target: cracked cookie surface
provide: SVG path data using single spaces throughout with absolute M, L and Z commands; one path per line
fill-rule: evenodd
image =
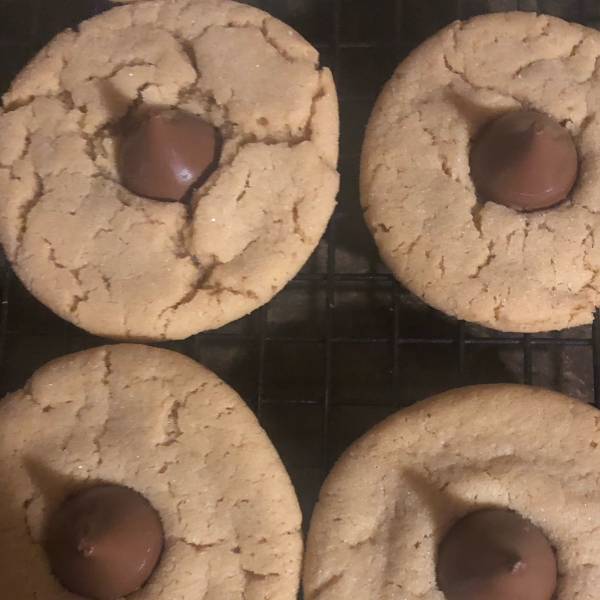
M 531 332 L 565 328 L 591 322 L 595 307 L 600 305 L 600 156 L 598 152 L 600 121 L 596 111 L 600 102 L 600 32 L 555 18 L 531 13 L 498 13 L 452 24 L 415 50 L 399 67 L 378 100 L 367 129 L 361 168 L 361 200 L 368 224 L 386 264 L 404 285 L 434 307 L 456 317 L 506 331 Z M 526 214 L 492 203 L 478 204 L 469 169 L 470 142 L 486 123 L 505 112 L 521 108 L 542 110 L 564 124 L 574 137 L 580 157 L 580 176 L 568 200 L 558 207 Z
M 160 513 L 165 533 L 165 549 L 158 567 L 146 586 L 130 596 L 137 599 L 202 600 L 296 600 L 302 552 L 301 516 L 294 490 L 280 459 L 256 419 L 238 395 L 214 374 L 182 355 L 165 350 L 135 345 L 118 345 L 98 348 L 55 360 L 36 372 L 22 391 L 11 394 L 0 402 L 0 555 L 0 597 L 15 600 L 65 600 L 74 598 L 53 578 L 40 543 L 46 516 L 59 505 L 66 495 L 86 482 L 105 481 L 126 485 L 143 494 Z
M 455 521 L 479 508 L 494 506 L 511 508 L 541 527 L 557 551 L 558 577 L 557 600 L 572 598 L 595 598 L 600 577 L 600 561 L 597 550 L 600 539 L 600 494 L 599 490 L 600 412 L 591 406 L 548 390 L 516 385 L 487 385 L 454 390 L 429 399 L 396 413 L 366 434 L 346 451 L 324 483 L 308 534 L 303 585 L 306 600 L 362 600 L 366 598 L 416 600 L 445 600 L 436 583 L 436 560 L 438 544 Z
M 32 293 L 62 317 L 93 333 L 121 339 L 176 339 L 226 324 L 265 303 L 295 275 L 318 244 L 333 210 L 338 187 L 337 158 L 339 124 L 336 92 L 329 69 L 319 69 L 317 51 L 286 25 L 257 9 L 226 0 L 153 0 L 117 7 L 57 36 L 17 77 L 3 100 L 4 108 L 0 113 L 0 240 L 15 271 Z M 221 129 L 225 141 L 219 167 L 194 195 L 190 206 L 138 198 L 120 185 L 115 158 L 123 120 L 152 107 L 174 107 L 199 115 Z

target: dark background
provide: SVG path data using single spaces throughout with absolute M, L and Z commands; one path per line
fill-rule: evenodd
M 437 392 L 470 383 L 497 382 L 529 382 L 565 392 L 589 402 L 599 398 L 600 386 L 594 394 L 594 372 L 600 384 L 600 326 L 586 327 L 557 333 L 529 336 L 500 334 L 451 319 L 424 305 L 394 282 L 379 260 L 375 246 L 363 222 L 358 199 L 358 163 L 364 128 L 377 94 L 400 60 L 416 45 L 452 20 L 498 10 L 536 10 L 600 28 L 600 2 L 596 0 L 456 0 L 253 0 L 249 3 L 264 9 L 295 27 L 321 51 L 323 64 L 332 67 L 338 87 L 342 124 L 340 170 L 342 177 L 339 206 L 327 234 L 300 275 L 266 307 L 217 331 L 198 335 L 187 340 L 160 345 L 182 352 L 210 367 L 239 393 L 258 414 L 291 474 L 307 518 L 311 512 L 323 478 L 338 455 L 364 431 L 399 408 Z M 54 316 L 24 290 L 4 260 L 0 258 L 2 305 L 0 315 L 0 396 L 21 386 L 36 368 L 55 357 L 105 343 Z M 106 0 L 0 0 L 0 92 L 4 92 L 12 79 L 38 49 L 65 27 L 73 26 L 110 6 Z

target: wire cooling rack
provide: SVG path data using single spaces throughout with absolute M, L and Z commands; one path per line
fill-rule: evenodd
M 306 517 L 310 514 L 323 478 L 338 455 L 364 431 L 397 409 L 432 394 L 464 384 L 494 382 L 523 382 L 565 391 L 600 406 L 600 315 L 592 326 L 541 335 L 505 335 L 448 318 L 421 303 L 398 284 L 380 262 L 372 239 L 364 225 L 358 200 L 358 163 L 364 127 L 378 92 L 400 60 L 415 46 L 452 20 L 494 10 L 533 10 L 594 26 L 600 25 L 600 7 L 597 0 L 273 0 L 250 0 L 253 4 L 290 23 L 320 50 L 323 63 L 332 68 L 338 86 L 342 124 L 340 170 L 342 177 L 339 205 L 322 242 L 304 269 L 270 304 L 223 329 L 160 345 L 182 352 L 205 364 L 236 389 L 256 412 L 284 460 L 297 489 Z M 54 357 L 106 343 L 57 318 L 27 293 L 3 260 L 0 323 L 0 394 L 19 388 L 35 369 Z M 61 30 L 111 7 L 107 0 L 0 0 L 0 92 L 6 89 L 10 81 L 38 49 Z

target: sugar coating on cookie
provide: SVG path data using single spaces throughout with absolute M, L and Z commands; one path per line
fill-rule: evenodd
M 294 490 L 279 457 L 254 416 L 237 394 L 216 376 L 188 358 L 166 350 L 132 345 L 102 347 L 58 359 L 37 371 L 24 388 L 0 401 L 0 598 L 66 600 L 73 597 L 52 576 L 42 543 L 47 520 L 70 493 L 87 483 L 106 482 L 127 486 L 143 495 L 159 513 L 165 535 L 164 553 L 148 583 L 133 596 L 140 599 L 217 600 L 296 600 L 302 554 L 301 515 Z
M 600 246 L 595 239 L 600 229 L 600 156 L 597 151 L 600 138 L 600 123 L 595 108 L 600 100 L 600 32 L 555 18 L 531 13 L 498 13 L 452 24 L 416 49 L 398 68 L 379 98 L 367 129 L 361 168 L 361 199 L 367 222 L 385 262 L 404 285 L 431 305 L 451 315 L 501 330 L 527 332 L 550 330 L 589 323 L 600 300 Z M 486 125 L 501 115 L 521 109 L 537 110 L 561 122 L 574 138 L 579 154 L 579 177 L 567 201 L 555 208 L 525 214 L 492 202 L 479 203 L 469 171 L 469 154 L 472 142 Z
M 135 3 L 117 7 L 81 24 L 78 30 L 61 33 L 19 74 L 3 99 L 4 109 L 0 113 L 0 240 L 18 276 L 40 300 L 64 318 L 94 333 L 124 339 L 183 338 L 237 319 L 269 300 L 297 273 L 320 240 L 334 207 L 337 190 L 338 113 L 336 92 L 329 69 L 319 69 L 317 51 L 288 26 L 255 8 L 225 0 L 170 0 Z M 142 110 L 172 108 L 195 114 L 221 130 L 224 141 L 219 167 L 193 197 L 189 207 L 134 196 L 121 185 L 117 164 L 122 122 Z
M 593 407 L 548 390 L 515 385 L 488 385 L 452 390 L 398 412 L 370 431 L 343 454 L 324 484 L 309 529 L 303 582 L 306 600 L 358 600 L 363 598 L 445 600 L 436 583 L 436 562 L 438 545 L 450 528 L 461 518 L 481 508 L 497 507 L 511 509 L 540 527 L 556 550 L 558 569 L 557 598 L 594 598 L 600 579 L 600 491 L 597 484 L 600 476 L 600 412 Z

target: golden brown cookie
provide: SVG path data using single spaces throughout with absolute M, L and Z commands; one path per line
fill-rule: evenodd
M 540 526 L 556 550 L 559 576 L 557 598 L 594 598 L 600 575 L 600 561 L 597 550 L 600 540 L 600 458 L 600 412 L 593 407 L 551 391 L 516 385 L 485 385 L 454 390 L 429 399 L 396 413 L 366 434 L 343 454 L 324 484 L 310 525 L 305 563 L 304 586 L 306 600 L 404 599 L 445 600 L 436 583 L 436 560 L 438 543 L 456 521 L 477 509 L 492 506 L 510 508 Z
M 600 155 L 598 151 L 600 128 L 596 107 L 600 99 L 600 32 L 554 18 L 530 13 L 498 13 L 452 24 L 416 49 L 398 68 L 380 96 L 367 129 L 362 158 L 361 199 L 367 221 L 384 261 L 403 284 L 432 306 L 451 315 L 501 330 L 531 332 L 558 329 L 591 322 L 595 307 L 600 305 L 600 246 L 596 239 L 600 231 Z M 469 158 L 471 143 L 487 123 L 507 111 L 534 108 L 564 124 L 574 138 L 580 158 L 579 178 L 567 201 L 557 207 L 525 214 L 492 202 L 479 203 L 470 175 Z
M 165 552 L 147 585 L 131 597 L 142 599 L 203 600 L 296 600 L 302 552 L 301 516 L 294 490 L 274 448 L 254 416 L 237 394 L 216 376 L 187 357 L 165 350 L 131 344 L 97 348 L 55 360 L 36 372 L 24 388 L 0 401 L 0 597 L 15 600 L 66 600 L 74 597 L 53 578 L 41 543 L 46 520 L 68 494 L 85 483 L 103 481 L 125 485 L 143 494 L 159 513 L 165 533 Z
M 336 93 L 329 69 L 319 69 L 317 51 L 289 27 L 259 10 L 227 0 L 163 0 L 122 5 L 81 24 L 79 30 L 62 32 L 19 74 L 6 96 L 0 118 L 0 240 L 17 274 L 34 295 L 62 317 L 93 333 L 123 339 L 180 338 L 230 322 L 267 302 L 298 272 L 317 244 L 333 211 L 337 189 L 338 114 Z M 193 196 L 189 208 L 180 202 L 161 202 L 136 196 L 121 185 L 116 153 L 126 122 L 153 108 L 175 108 L 199 116 L 219 128 L 225 140 L 218 168 Z

